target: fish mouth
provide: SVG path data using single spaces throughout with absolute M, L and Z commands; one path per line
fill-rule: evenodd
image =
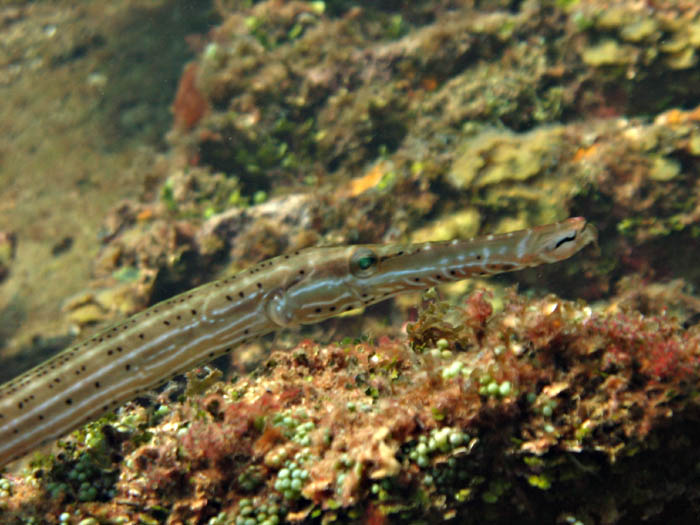
M 594 244 L 595 253 L 598 257 L 600 255 L 599 238 L 599 233 L 597 228 L 587 220 L 581 231 L 581 238 L 583 242 L 582 246 L 589 244 Z

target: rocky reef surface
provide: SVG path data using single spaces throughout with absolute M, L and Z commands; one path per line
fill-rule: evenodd
M 41 154 L 56 162 L 51 152 L 91 138 L 94 114 L 104 134 L 96 154 L 64 156 L 66 173 L 89 171 L 90 177 L 62 177 L 52 201 L 10 189 L 0 212 L 25 201 L 53 208 L 50 224 L 0 222 L 0 274 L 4 289 L 0 336 L 12 354 L 36 354 L 196 285 L 283 252 L 320 244 L 438 240 L 512 230 L 583 214 L 600 229 L 599 254 L 589 249 L 566 262 L 489 280 L 475 279 L 372 307 L 361 313 L 241 346 L 222 372 L 204 368 L 85 427 L 0 480 L 0 516 L 9 523 L 369 523 L 412 522 L 585 524 L 692 521 L 698 512 L 698 412 L 700 300 L 697 296 L 700 223 L 700 9 L 692 2 L 671 1 L 648 5 L 625 1 L 490 2 L 386 2 L 216 1 L 195 14 L 210 25 L 187 37 L 193 59 L 173 58 L 182 74 L 167 93 L 173 122 L 167 133 L 150 69 L 107 68 L 106 58 L 118 53 L 121 33 L 142 16 L 192 17 L 179 1 L 153 0 L 147 8 L 117 1 L 111 20 L 88 1 L 81 7 L 16 2 L 0 9 L 0 23 L 7 28 L 0 72 L 2 88 L 29 106 L 33 70 L 83 87 L 84 96 L 72 96 L 52 122 L 72 131 Z M 35 299 L 20 286 L 31 276 L 67 273 L 76 262 L 90 271 L 41 296 L 44 310 L 53 305 L 52 322 L 37 336 L 42 317 L 21 320 Z M 13 168 L 42 140 L 42 130 L 20 125 L 0 142 Z M 130 53 L 157 56 L 154 36 L 175 26 L 147 21 Z M 75 197 L 92 188 L 109 209 L 75 209 Z M 89 235 L 65 234 L 65 224 L 78 224 L 81 212 L 90 218 Z M 20 103 L 2 109 L 13 123 L 27 122 Z M 114 180 L 115 169 L 129 180 L 129 192 Z M 143 99 L 125 89 L 125 78 L 144 93 Z

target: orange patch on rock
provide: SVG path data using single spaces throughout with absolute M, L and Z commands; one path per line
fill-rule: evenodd
M 695 108 L 687 111 L 674 108 L 662 113 L 655 118 L 655 124 L 660 125 L 667 125 L 672 126 L 682 124 L 689 122 L 695 122 L 700 121 L 700 105 Z
M 574 155 L 573 160 L 574 162 L 578 162 L 586 158 L 591 156 L 599 147 L 595 144 L 587 148 L 579 148 Z
M 138 213 L 136 217 L 138 221 L 147 221 L 152 219 L 154 215 L 153 210 L 150 208 L 145 208 Z
M 435 90 L 438 86 L 438 82 L 436 78 L 431 76 L 430 77 L 426 77 L 421 80 L 421 84 L 423 88 L 425 90 L 430 92 Z
M 384 164 L 380 162 L 371 168 L 368 173 L 360 177 L 354 179 L 350 181 L 350 195 L 354 197 L 359 195 L 377 184 L 385 174 Z

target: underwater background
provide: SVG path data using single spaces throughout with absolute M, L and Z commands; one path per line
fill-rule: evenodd
M 0 382 L 7 381 L 73 342 L 170 296 L 274 256 L 309 246 L 442 240 L 507 232 L 583 215 L 599 229 L 599 244 L 564 262 L 487 279 L 477 278 L 406 296 L 345 316 L 243 345 L 212 369 L 198 370 L 160 392 L 136 400 L 9 470 L 0 481 L 0 522 L 29 524 L 194 523 L 218 524 L 335 523 L 697 523 L 700 509 L 700 295 L 700 5 L 692 1 L 558 0 L 546 2 L 137 0 L 8 2 L 0 7 Z

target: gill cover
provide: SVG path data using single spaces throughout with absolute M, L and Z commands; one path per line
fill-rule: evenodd
M 282 288 L 278 288 L 269 293 L 266 298 L 265 311 L 266 315 L 272 322 L 281 327 L 287 328 L 296 326 L 294 309 L 291 307 L 288 294 Z

